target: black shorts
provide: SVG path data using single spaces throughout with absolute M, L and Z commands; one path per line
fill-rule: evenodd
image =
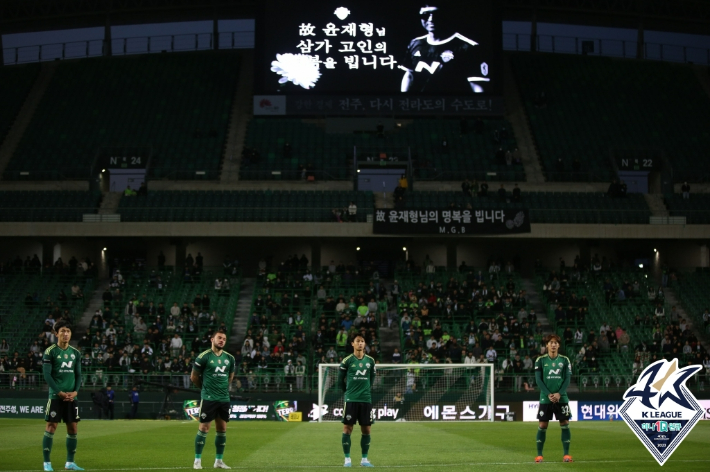
M 548 403 L 539 405 L 538 420 L 546 422 L 552 421 L 553 415 L 559 421 L 568 421 L 572 416 L 571 411 L 568 403 L 557 402 L 559 403 Z
M 63 422 L 67 424 L 74 423 L 78 423 L 80 419 L 78 407 L 78 402 L 75 400 L 68 402 L 61 399 L 50 399 L 47 403 L 45 415 L 45 422 L 56 423 Z
M 199 415 L 199 423 L 210 423 L 218 416 L 226 422 L 229 422 L 230 416 L 230 402 L 222 402 L 205 400 L 201 400 Z
M 353 426 L 356 422 L 363 426 L 369 426 L 375 423 L 374 411 L 372 409 L 372 403 L 354 402 L 346 402 L 344 407 L 342 424 Z

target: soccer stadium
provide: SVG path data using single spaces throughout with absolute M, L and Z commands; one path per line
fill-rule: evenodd
M 2 0 L 0 12 L 0 470 L 160 471 L 177 469 L 308 470 L 366 467 L 416 471 L 519 470 L 710 470 L 710 64 L 710 2 L 702 0 L 477 0 L 473 1 L 99 0 Z

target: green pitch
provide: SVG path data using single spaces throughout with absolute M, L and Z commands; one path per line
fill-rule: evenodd
M 545 464 L 534 464 L 536 423 L 378 423 L 373 426 L 369 458 L 376 467 L 401 471 L 465 471 L 485 467 L 486 471 L 564 470 L 591 471 L 637 471 L 661 468 L 622 421 L 571 423 L 573 464 L 563 464 L 559 425 L 550 422 L 545 449 Z M 83 421 L 79 423 L 79 440 L 75 462 L 87 470 L 111 471 L 192 469 L 197 422 L 135 421 Z M 229 422 L 224 462 L 236 470 L 277 470 L 342 469 L 341 424 L 323 423 Z M 42 436 L 45 423 L 35 420 L 0 420 L 0 470 L 23 471 L 42 470 Z M 679 447 L 664 467 L 662 471 L 710 471 L 710 421 L 701 421 Z M 66 451 L 64 426 L 60 424 L 55 435 L 52 457 L 54 470 L 63 470 Z M 211 471 L 215 453 L 213 425 L 203 453 L 203 466 Z M 352 457 L 354 466 L 359 468 L 360 452 L 358 427 L 353 435 Z

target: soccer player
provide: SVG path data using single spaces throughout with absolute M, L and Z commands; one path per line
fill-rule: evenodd
M 539 421 L 537 436 L 537 455 L 535 462 L 543 462 L 543 451 L 548 425 L 553 416 L 560 422 L 562 443 L 564 455 L 563 462 L 574 462 L 569 454 L 571 435 L 569 428 L 569 422 L 571 415 L 567 393 L 567 388 L 570 383 L 572 373 L 570 360 L 565 356 L 558 354 L 560 343 L 560 337 L 554 333 L 545 338 L 545 343 L 548 353 L 539 357 L 535 362 L 535 373 L 536 383 L 540 390 L 540 402 L 538 415 Z
M 486 84 L 490 82 L 488 65 L 481 56 L 477 42 L 459 33 L 447 28 L 456 12 L 449 12 L 448 17 L 441 8 L 430 4 L 419 9 L 419 21 L 427 34 L 413 39 L 407 48 L 405 56 L 398 67 L 405 71 L 400 88 L 401 92 L 434 92 L 438 90 L 446 90 L 450 93 L 482 93 Z
M 73 462 L 77 446 L 77 424 L 80 420 L 78 406 L 76 399 L 81 383 L 81 352 L 68 344 L 71 339 L 72 329 L 68 322 L 64 320 L 59 320 L 54 324 L 53 331 L 59 341 L 46 349 L 43 356 L 43 372 L 44 378 L 49 388 L 49 399 L 47 404 L 45 417 L 46 427 L 43 439 L 43 445 L 44 471 L 53 471 L 50 459 L 54 435 L 58 422 L 62 421 L 66 424 L 67 432 L 66 442 L 67 456 L 65 470 L 85 470 Z
M 361 441 L 362 457 L 360 465 L 366 467 L 374 467 L 368 460 L 371 426 L 374 422 L 372 411 L 372 405 L 371 390 L 376 373 L 375 359 L 365 354 L 365 340 L 362 335 L 356 334 L 351 343 L 355 352 L 347 357 L 342 361 L 339 370 L 339 384 L 345 393 L 345 405 L 343 411 L 343 427 L 342 444 L 345 457 L 344 467 L 352 467 L 350 454 L 351 442 L 351 435 L 356 421 L 360 424 L 362 434 Z
M 199 415 L 200 426 L 195 441 L 195 450 L 194 469 L 202 469 L 201 459 L 203 450 L 211 422 L 214 420 L 216 428 L 215 444 L 216 448 L 216 457 L 213 468 L 231 469 L 223 461 L 223 456 L 226 445 L 226 436 L 227 424 L 230 418 L 230 403 L 229 386 L 233 380 L 236 366 L 234 357 L 223 349 L 226 344 L 227 337 L 224 329 L 218 329 L 211 338 L 212 347 L 198 355 L 194 363 L 191 375 L 191 380 L 201 391 L 201 399 Z

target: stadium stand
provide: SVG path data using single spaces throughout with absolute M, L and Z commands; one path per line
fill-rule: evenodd
M 40 64 L 29 64 L 27 65 L 12 67 L 0 67 L 0 103 L 2 103 L 2 107 L 0 107 L 0 142 L 1 144 L 13 123 L 36 79 L 40 70 Z
M 78 345 L 82 352 L 87 384 L 93 387 L 109 384 L 125 386 L 130 379 L 125 373 L 141 375 L 147 380 L 169 379 L 177 385 L 190 384 L 184 379 L 191 367 L 190 360 L 210 345 L 209 337 L 219 327 L 231 327 L 237 307 L 241 283 L 241 272 L 227 273 L 221 268 L 201 268 L 197 266 L 174 272 L 169 266 L 162 270 L 127 266 L 116 272 L 102 297 L 104 306 L 97 311 L 85 333 L 77 333 Z M 176 333 L 180 336 L 181 347 L 174 347 L 170 343 Z M 122 359 L 124 352 L 128 358 Z
M 34 179 L 87 179 L 99 147 L 134 146 L 151 146 L 152 154 L 149 176 L 155 178 L 194 178 L 196 170 L 205 171 L 207 178 L 214 179 L 218 176 L 231 105 L 239 71 L 239 56 L 231 51 L 195 53 L 153 54 L 120 58 L 98 58 L 60 64 L 34 116 L 5 172 L 6 178 L 19 178 L 19 172 L 33 170 Z
M 368 214 L 372 214 L 374 203 L 372 192 L 324 191 L 265 191 L 150 191 L 146 197 L 122 197 L 118 211 L 124 221 L 271 221 L 284 222 L 307 221 L 336 221 L 333 209 L 346 209 L 353 200 L 357 206 L 356 221 L 365 223 Z M 343 215 L 342 219 L 347 219 L 347 215 Z
M 351 177 L 354 145 L 360 150 L 381 147 L 385 150 L 410 148 L 418 178 L 429 180 L 458 180 L 463 174 L 474 178 L 485 179 L 486 173 L 496 173 L 496 179 L 509 181 L 525 179 L 523 167 L 519 165 L 508 166 L 496 159 L 496 151 L 501 148 L 512 151 L 517 147 L 511 124 L 502 119 L 487 119 L 478 130 L 472 121 L 468 131 L 462 135 L 460 120 L 442 119 L 416 119 L 396 131 L 384 133 L 384 137 L 378 137 L 374 130 L 366 130 L 355 133 L 344 134 L 328 133 L 319 125 L 296 119 L 270 118 L 260 118 L 250 121 L 244 148 L 257 151 L 258 159 L 242 159 L 241 178 L 267 180 L 274 179 L 272 172 L 277 171 L 281 179 L 297 179 L 302 177 L 298 166 L 309 167 L 317 180 L 341 180 Z M 494 133 L 498 129 L 498 142 L 494 138 Z M 284 148 L 288 142 L 290 149 Z
M 623 224 L 648 224 L 651 213 L 642 195 L 638 194 L 630 194 L 625 198 L 611 198 L 603 193 L 581 192 L 523 192 L 520 202 L 510 202 L 510 188 L 507 189 L 508 202 L 501 201 L 495 193 L 497 189 L 491 187 L 487 198 L 466 196 L 461 192 L 414 191 L 407 195 L 405 206 L 409 208 L 450 208 L 452 204 L 458 209 L 482 209 L 508 207 L 513 208 L 530 208 L 530 218 L 532 223 L 573 223 L 596 224 L 600 223 Z
M 28 256 L 28 261 L 23 263 L 22 259 L 3 270 L 1 277 L 3 282 L 0 286 L 0 298 L 2 302 L 3 319 L 0 328 L 0 338 L 7 339 L 10 357 L 17 350 L 24 359 L 33 342 L 47 340 L 45 327 L 47 318 L 53 323 L 63 317 L 76 320 L 80 318 L 89 301 L 85 298 L 73 296 L 72 287 L 76 285 L 81 293 L 88 294 L 93 292 L 95 280 L 91 273 L 79 274 L 74 269 L 73 273 L 69 267 L 49 266 L 40 272 L 41 267 L 30 262 Z
M 0 221 L 32 221 L 43 222 L 66 221 L 81 222 L 83 214 L 93 214 L 97 212 L 101 199 L 101 192 L 83 191 L 0 191 Z
M 683 362 L 700 362 L 696 350 L 698 342 L 693 333 L 685 328 L 684 319 L 674 319 L 668 308 L 663 289 L 652 284 L 643 271 L 615 269 L 608 267 L 587 273 L 574 267 L 564 271 L 539 269 L 536 281 L 547 302 L 547 317 L 556 332 L 563 340 L 563 351 L 575 364 L 576 380 L 581 391 L 588 389 L 614 389 L 628 387 L 644 367 L 658 359 L 677 357 Z M 693 347 L 688 353 L 683 348 L 686 342 Z
M 706 268 L 696 268 L 694 272 L 684 272 L 679 274 L 676 292 L 680 301 L 685 309 L 686 313 L 698 329 L 706 334 L 710 334 L 710 317 L 704 317 L 704 313 L 710 308 L 710 295 L 707 289 L 710 285 L 710 269 Z
M 614 177 L 610 161 L 610 149 L 661 149 L 669 156 L 676 180 L 700 181 L 706 179 L 710 168 L 704 157 L 710 144 L 710 101 L 690 68 L 684 66 L 652 61 L 630 61 L 607 58 L 558 54 L 512 54 L 510 60 L 523 99 L 543 168 L 549 181 L 567 181 L 586 180 L 607 181 Z M 579 173 L 574 171 L 574 160 L 579 162 Z M 564 169 L 557 169 L 558 158 L 562 160 Z
M 685 199 L 679 194 L 674 194 L 669 196 L 664 200 L 669 210 L 671 216 L 686 216 L 686 224 L 710 224 L 710 195 L 706 194 L 692 194 L 689 199 Z
M 289 260 L 277 267 L 271 266 L 260 270 L 259 275 L 252 299 L 246 334 L 240 347 L 240 363 L 237 374 L 241 390 L 246 391 L 279 391 L 284 388 L 293 391 L 303 390 L 310 387 L 304 382 L 306 377 L 314 374 L 309 359 L 313 358 L 308 344 L 312 335 L 311 329 L 313 284 L 307 261 L 303 264 L 297 260 L 293 263 Z M 296 381 L 297 376 L 301 379 Z

